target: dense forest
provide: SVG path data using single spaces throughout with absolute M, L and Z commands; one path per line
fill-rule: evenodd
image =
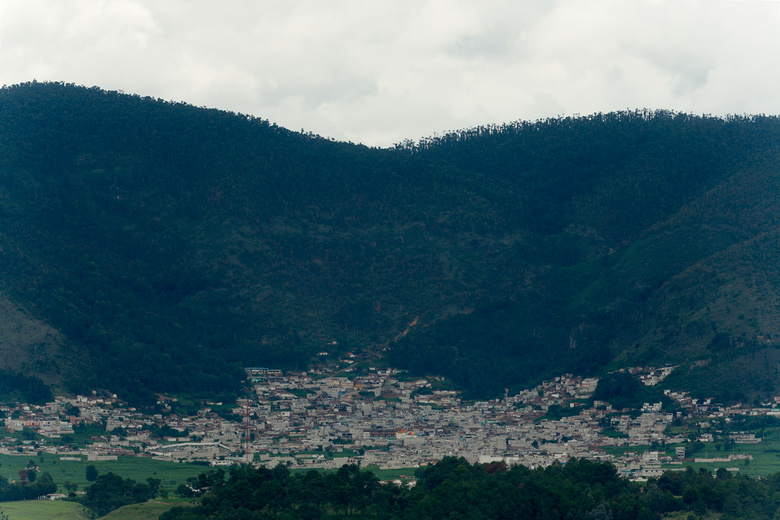
M 94 517 L 102 517 L 114 510 L 127 505 L 145 502 L 156 497 L 160 491 L 160 479 L 148 478 L 146 484 L 136 482 L 131 479 L 125 479 L 109 471 L 106 475 L 96 475 L 94 483 L 87 487 L 86 491 L 79 501 L 93 513 Z
M 66 84 L 35 82 L 0 88 L 0 367 L 40 400 L 46 395 L 32 376 L 52 387 L 77 391 L 103 387 L 140 404 L 156 392 L 211 396 L 236 395 L 245 365 L 303 370 L 318 352 L 382 355 L 386 363 L 415 372 L 441 374 L 472 397 L 490 397 L 567 371 L 584 375 L 631 364 L 682 363 L 668 383 L 727 400 L 774 394 L 780 383 L 780 260 L 778 173 L 780 118 L 768 116 L 714 117 L 644 110 L 479 127 L 382 150 L 290 131 L 257 117 Z
M 196 507 L 176 507 L 161 516 L 161 520 L 293 519 L 364 518 L 423 520 L 467 519 L 474 520 L 522 519 L 655 520 L 668 513 L 687 514 L 694 518 L 717 512 L 723 520 L 746 518 L 755 520 L 775 518 L 780 508 L 780 474 L 759 480 L 733 475 L 721 468 L 714 476 L 707 471 L 689 468 L 681 472 L 667 472 L 658 479 L 637 483 L 621 478 L 612 464 L 575 459 L 565 464 L 530 470 L 523 466 L 507 467 L 502 463 L 472 465 L 462 458 L 448 457 L 435 465 L 420 469 L 416 485 L 411 487 L 381 484 L 373 473 L 351 465 L 325 475 L 316 471 L 292 474 L 283 466 L 270 469 L 234 468 L 227 474 L 221 471 L 210 472 L 192 481 L 187 489 L 202 496 Z
M 20 472 L 18 481 L 9 482 L 7 478 L 0 476 L 0 502 L 7 501 L 35 500 L 44 495 L 56 492 L 57 487 L 49 473 L 44 473 L 38 476 L 35 470 L 24 470 Z

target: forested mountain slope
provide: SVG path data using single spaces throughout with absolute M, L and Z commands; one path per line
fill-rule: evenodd
M 626 363 L 699 360 L 712 362 L 681 373 L 676 384 L 733 379 L 718 392 L 771 392 L 778 383 L 778 337 L 778 151 L 780 120 L 772 117 L 711 118 L 659 112 L 629 112 L 478 128 L 389 149 L 374 149 L 289 131 L 258 118 L 72 85 L 32 83 L 0 89 L 0 352 L 18 354 L 0 357 L 4 367 L 74 388 L 105 387 L 139 400 L 153 392 L 214 393 L 236 391 L 243 365 L 303 368 L 326 342 L 347 351 L 388 348 L 389 361 L 401 367 L 443 374 L 473 395 L 488 396 L 565 370 L 581 373 Z M 762 371 L 743 386 L 734 367 Z

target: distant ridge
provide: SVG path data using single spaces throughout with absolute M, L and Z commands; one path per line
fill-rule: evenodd
M 304 369 L 327 343 L 334 352 L 385 354 L 385 361 L 416 372 L 442 374 L 470 395 L 487 397 L 566 371 L 587 374 L 626 364 L 673 362 L 684 364 L 667 382 L 729 400 L 772 395 L 780 382 L 780 263 L 779 118 L 771 116 L 706 117 L 646 110 L 473 128 L 389 149 L 370 148 L 289 131 L 255 117 L 60 83 L 29 83 L 0 89 L 0 285 L 1 309 L 21 309 L 0 313 L 0 354 L 14 352 L 14 365 L 1 355 L 2 368 L 37 376 L 61 389 L 107 388 L 143 403 L 155 392 L 211 395 L 238 391 L 244 365 Z

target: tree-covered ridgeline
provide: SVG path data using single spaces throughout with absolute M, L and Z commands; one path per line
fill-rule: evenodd
M 13 321 L 0 315 L 0 347 L 24 372 L 75 390 L 107 388 L 138 404 L 158 392 L 209 396 L 236 395 L 245 365 L 305 369 L 325 344 L 332 353 L 386 352 L 386 361 L 400 368 L 443 375 L 472 397 L 490 397 L 567 371 L 584 375 L 636 363 L 705 361 L 669 380 L 726 399 L 772 394 L 779 381 L 780 348 L 772 326 L 780 317 L 778 150 L 780 119 L 769 116 L 714 117 L 644 110 L 479 127 L 381 150 L 287 130 L 256 117 L 66 84 L 36 82 L 0 88 L 0 295 L 31 320 Z M 40 336 L 15 329 L 42 327 L 41 322 L 57 333 Z
M 284 466 L 271 469 L 233 468 L 229 473 L 211 472 L 193 480 L 189 488 L 202 496 L 196 507 L 176 507 L 162 516 L 160 520 L 287 519 L 349 518 L 418 519 L 470 519 L 483 520 L 506 519 L 571 519 L 655 520 L 668 513 L 690 513 L 696 517 L 716 512 L 724 520 L 742 518 L 773 519 L 780 508 L 780 475 L 774 475 L 760 480 L 732 475 L 723 468 L 714 475 L 705 470 L 686 469 L 680 472 L 668 472 L 658 479 L 637 483 L 620 477 L 612 464 L 579 459 L 534 470 L 521 466 L 506 467 L 503 463 L 471 464 L 461 458 L 449 457 L 436 464 L 418 471 L 416 487 L 380 484 L 374 474 L 353 465 L 325 475 L 316 471 L 291 474 Z
M 86 493 L 79 501 L 92 512 L 95 517 L 102 517 L 114 510 L 127 505 L 145 502 L 156 497 L 160 489 L 161 480 L 148 477 L 146 484 L 136 482 L 131 479 L 125 479 L 115 473 L 110 472 L 103 475 L 97 475 L 91 485 L 86 488 Z

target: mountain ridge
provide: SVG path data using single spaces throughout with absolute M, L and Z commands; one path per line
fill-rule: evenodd
M 104 387 L 127 391 L 140 401 L 153 392 L 237 392 L 243 365 L 272 365 L 302 369 L 325 343 L 337 342 L 339 352 L 369 350 L 388 344 L 387 360 L 402 368 L 441 374 L 474 395 L 486 396 L 533 383 L 557 370 L 594 373 L 629 362 L 723 361 L 709 346 L 719 333 L 727 336 L 738 364 L 748 357 L 775 360 L 777 302 L 772 301 L 780 276 L 772 260 L 777 228 L 778 118 L 765 116 L 700 117 L 664 111 L 637 111 L 480 127 L 383 150 L 288 131 L 259 118 L 60 83 L 29 83 L 0 90 L 0 221 L 3 225 L 0 291 L 32 317 L 52 328 L 75 369 L 40 371 L 44 378 L 69 388 Z M 731 383 L 727 390 L 748 396 L 773 391 L 779 376 L 761 370 L 753 387 Z M 708 376 L 694 375 L 677 384 L 702 385 Z M 760 353 L 742 352 L 753 341 Z M 399 337 L 416 318 L 418 325 Z

